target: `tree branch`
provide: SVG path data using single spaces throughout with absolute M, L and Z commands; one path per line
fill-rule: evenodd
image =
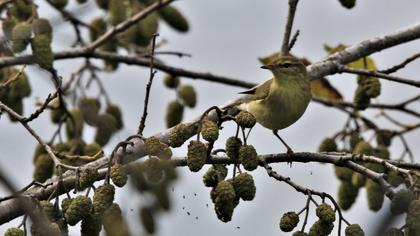
M 398 161 L 386 160 L 371 156 L 348 154 L 350 153 L 316 153 L 302 152 L 292 154 L 274 154 L 260 155 L 260 166 L 271 163 L 287 163 L 294 162 L 307 163 L 311 162 L 322 163 L 326 163 L 346 167 L 363 174 L 381 185 L 388 197 L 392 199 L 394 193 L 391 186 L 386 182 L 382 173 L 377 173 L 355 162 L 370 162 L 383 165 L 386 169 L 396 171 L 402 174 L 414 174 L 411 170 L 405 169 L 420 170 L 420 164 L 416 163 L 407 163 Z M 60 179 L 59 177 L 54 177 L 44 183 L 47 187 L 34 186 L 21 194 L 24 196 L 31 196 L 40 200 L 50 197 L 53 191 L 57 191 L 57 185 Z M 23 210 L 16 205 L 17 203 L 13 198 L 0 203 L 0 224 L 7 222 L 23 214 Z M 81 167 L 79 171 L 89 167 L 102 168 L 99 172 L 100 177 L 97 179 L 104 179 L 106 174 L 107 168 L 106 166 L 109 156 L 95 161 Z M 76 176 L 75 171 L 67 171 L 63 176 L 62 181 L 67 190 L 73 189 L 76 182 Z M 227 157 L 214 156 L 207 160 L 207 164 L 237 164 Z M 146 154 L 142 145 L 138 145 L 136 152 L 138 156 L 133 157 L 134 153 L 125 154 L 132 157 L 129 159 L 123 159 L 125 163 L 132 162 L 145 156 Z M 187 166 L 186 158 L 176 158 L 171 160 L 172 164 L 179 167 Z M 119 149 L 116 155 L 121 155 L 122 149 Z M 128 145 L 127 151 L 134 151 Z M 130 163 L 126 165 L 128 168 L 135 163 Z M 19 209 L 18 213 L 11 211 L 15 211 Z M 61 191 L 59 194 L 65 193 Z
M 285 31 L 284 33 L 283 40 L 281 50 L 281 54 L 284 55 L 288 55 L 289 53 L 290 37 L 292 29 L 294 18 L 297 7 L 299 0 L 289 0 L 289 10 L 287 20 L 285 27 Z
M 399 70 L 400 69 L 404 68 L 407 64 L 419 58 L 420 57 L 420 53 L 417 53 L 412 56 L 406 59 L 401 63 L 394 66 L 388 69 L 382 70 L 379 71 L 379 72 L 387 74 L 390 74 L 395 72 Z
M 339 52 L 333 54 L 323 60 L 308 66 L 309 75 L 314 79 L 320 78 L 324 76 L 333 74 L 338 72 L 337 65 L 342 64 L 346 64 L 379 51 L 404 43 L 420 38 L 420 21 L 414 25 L 405 29 L 401 30 L 382 36 L 369 39 L 353 45 Z
M 112 37 L 120 32 L 122 32 L 139 21 L 147 17 L 147 16 L 155 11 L 160 8 L 169 4 L 175 0 L 164 0 L 162 1 L 157 1 L 147 7 L 143 10 L 132 17 L 122 22 L 109 30 L 93 42 L 85 47 L 83 50 L 88 51 L 92 51 L 94 50 L 108 41 L 108 39 L 112 38 Z
M 411 85 L 416 87 L 420 87 L 420 82 L 418 81 L 411 80 L 395 76 L 393 76 L 375 71 L 366 70 L 362 69 L 351 68 L 346 66 L 340 65 L 338 65 L 338 73 L 348 73 L 360 75 L 376 77 L 395 82 L 405 84 Z
M 415 101 L 419 99 L 420 99 L 420 95 L 406 101 L 400 103 L 392 104 L 374 103 L 369 105 L 369 108 L 379 109 L 383 109 L 399 111 L 412 115 L 416 117 L 420 118 L 420 113 L 417 112 L 413 110 L 406 108 L 406 105 L 413 101 L 409 101 L 413 99 Z M 339 101 L 335 101 L 323 99 L 321 98 L 313 97 L 312 100 L 327 106 L 337 106 L 354 108 L 354 106 L 352 102 Z

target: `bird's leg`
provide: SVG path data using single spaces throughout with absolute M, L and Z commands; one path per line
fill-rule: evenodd
M 294 153 L 293 151 L 287 143 L 279 136 L 278 131 L 279 130 L 273 130 L 273 134 L 280 140 L 287 149 L 287 152 L 285 152 L 289 155 L 293 154 Z

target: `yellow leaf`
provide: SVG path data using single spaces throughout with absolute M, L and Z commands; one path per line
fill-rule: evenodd
M 377 70 L 377 69 L 376 65 L 371 57 L 365 57 L 354 61 L 347 64 L 347 66 L 357 69 Z M 337 46 L 333 47 L 330 46 L 325 44 L 324 46 L 324 50 L 330 55 L 337 52 L 344 50 L 344 49 L 349 46 L 342 44 L 338 44 Z

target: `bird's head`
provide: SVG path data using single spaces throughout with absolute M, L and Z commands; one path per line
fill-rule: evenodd
M 291 56 L 282 56 L 275 60 L 271 63 L 263 66 L 261 66 L 261 68 L 270 70 L 273 74 L 276 77 L 280 78 L 286 76 L 294 76 L 292 77 L 298 76 L 300 77 L 305 75 L 306 73 L 306 68 L 299 59 L 296 58 Z

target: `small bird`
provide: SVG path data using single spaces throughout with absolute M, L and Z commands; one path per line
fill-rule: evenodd
M 237 107 L 240 110 L 246 111 L 254 115 L 258 123 L 267 128 L 272 130 L 274 134 L 285 145 L 288 154 L 293 154 L 292 150 L 282 138 L 278 135 L 278 131 L 291 125 L 297 121 L 304 113 L 311 99 L 311 93 L 310 82 L 306 72 L 306 68 L 299 59 L 291 56 L 282 56 L 274 60 L 271 64 L 262 66 L 261 68 L 270 70 L 273 73 L 274 77 L 246 91 L 239 94 L 248 94 Z

